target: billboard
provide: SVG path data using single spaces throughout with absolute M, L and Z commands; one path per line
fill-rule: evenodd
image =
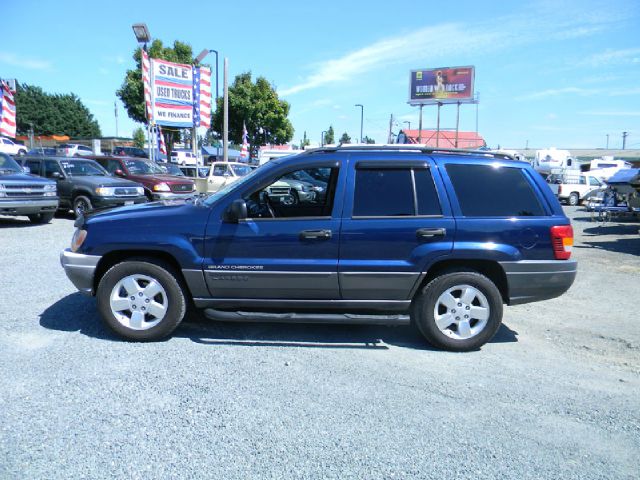
M 151 59 L 151 96 L 152 118 L 155 123 L 159 125 L 186 128 L 192 127 L 194 123 L 193 73 L 191 65 L 180 64 L 158 59 Z
M 411 70 L 409 99 L 408 103 L 413 105 L 426 104 L 449 103 L 473 103 L 474 76 L 474 66 L 465 66 L 463 67 L 450 67 L 416 70 Z

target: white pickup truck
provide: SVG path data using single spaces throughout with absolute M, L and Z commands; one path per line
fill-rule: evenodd
M 0 153 L 5 153 L 11 155 L 22 156 L 27 154 L 27 149 L 24 145 L 16 143 L 9 139 L 4 137 L 0 137 Z
M 575 206 L 590 198 L 594 194 L 605 189 L 606 185 L 596 176 L 586 173 L 566 173 L 562 174 L 552 174 L 547 177 L 547 181 L 552 191 L 558 198 L 561 202 L 565 201 L 570 205 Z

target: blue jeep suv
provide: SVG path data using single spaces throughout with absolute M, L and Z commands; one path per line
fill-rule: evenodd
M 578 266 L 570 258 L 574 235 L 569 221 L 544 180 L 528 165 L 501 154 L 394 146 L 342 146 L 314 150 L 271 161 L 212 195 L 195 200 L 154 202 L 97 213 L 78 219 L 71 247 L 60 254 L 67 276 L 80 291 L 97 296 L 97 307 L 108 327 L 127 339 L 145 341 L 167 337 L 180 324 L 188 307 L 203 309 L 206 316 L 215 320 L 242 321 L 404 324 L 412 321 L 431 344 L 447 350 L 466 351 L 479 348 L 493 337 L 502 322 L 503 306 L 538 301 L 559 296 L 572 286 Z M 314 179 L 323 189 L 322 194 L 293 200 L 269 195 L 270 187 L 297 173 Z

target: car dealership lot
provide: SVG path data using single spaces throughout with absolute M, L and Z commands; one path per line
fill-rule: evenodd
M 577 281 L 568 293 L 554 300 L 505 308 L 505 323 L 494 340 L 478 352 L 455 354 L 431 349 L 410 327 L 249 324 L 224 324 L 195 319 L 182 325 L 170 340 L 151 344 L 121 342 L 101 325 L 94 299 L 80 295 L 67 279 L 58 261 L 59 251 L 68 246 L 73 230 L 73 219 L 60 217 L 47 225 L 32 225 L 26 220 L 0 217 L 0 373 L 0 478 L 150 477 L 281 478 L 636 478 L 640 443 L 640 332 L 637 305 L 640 294 L 640 240 L 637 221 L 602 225 L 589 221 L 589 213 L 569 207 L 577 239 L 573 255 L 580 263 Z

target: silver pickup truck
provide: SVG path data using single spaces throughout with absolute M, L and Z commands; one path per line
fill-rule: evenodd
M 0 215 L 19 216 L 27 216 L 32 223 L 47 223 L 51 221 L 58 207 L 59 201 L 57 191 L 56 182 L 30 174 L 7 154 L 0 153 Z

